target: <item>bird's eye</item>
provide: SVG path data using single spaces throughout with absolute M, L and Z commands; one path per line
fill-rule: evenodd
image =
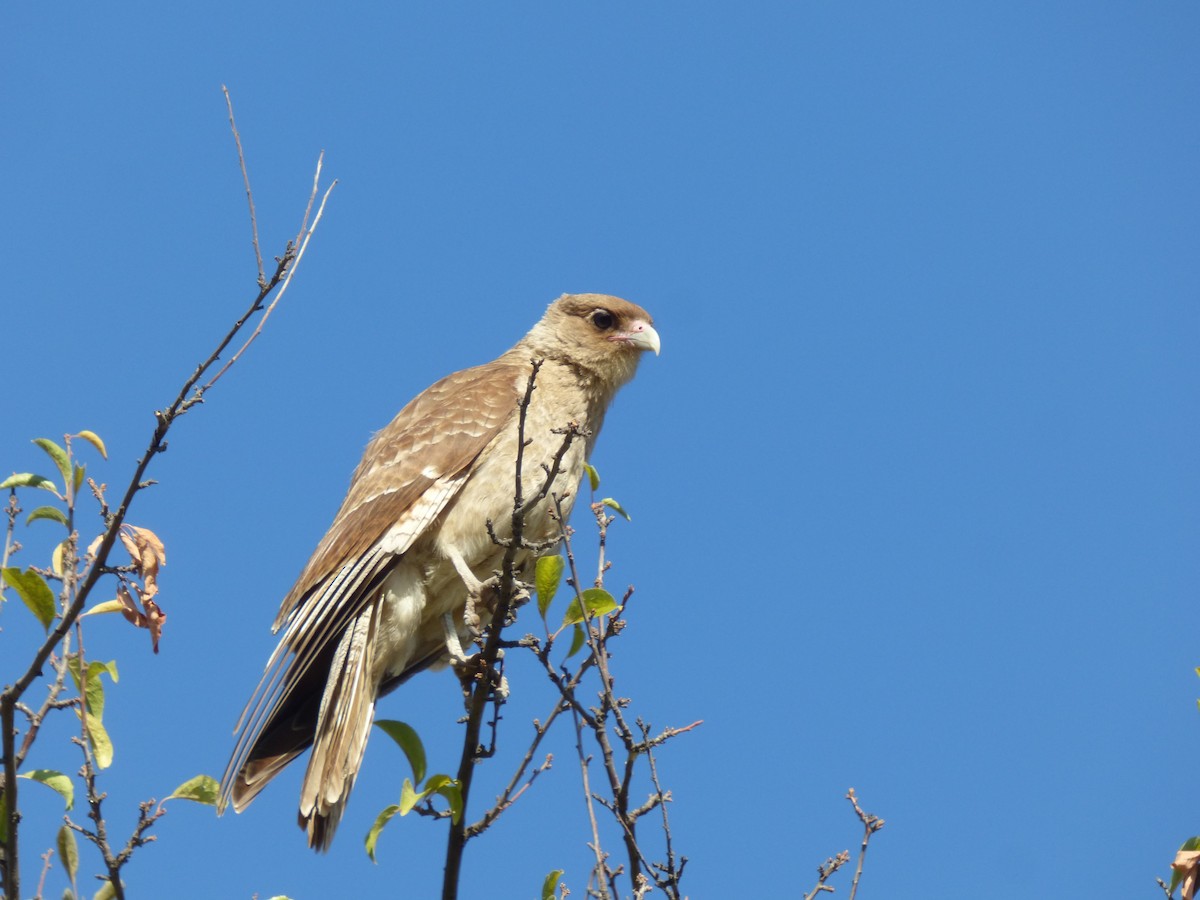
M 591 314 L 590 318 L 592 322 L 598 329 L 605 330 L 612 328 L 615 323 L 615 319 L 612 313 L 603 309 L 597 309 Z

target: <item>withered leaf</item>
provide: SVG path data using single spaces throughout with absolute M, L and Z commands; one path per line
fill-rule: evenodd
M 121 611 L 126 620 L 137 627 L 149 630 L 151 636 L 153 652 L 157 654 L 159 650 L 158 645 L 167 616 L 165 612 L 151 599 L 151 595 L 131 581 L 127 586 L 124 582 L 118 586 L 118 596 L 121 606 Z M 138 606 L 130 592 L 130 588 L 137 594 L 144 612 Z
M 130 555 L 139 574 L 144 582 L 142 600 L 153 598 L 158 593 L 157 578 L 159 567 L 166 564 L 165 549 L 163 543 L 151 530 L 136 526 L 123 525 L 119 534 L 123 544 Z
M 1192 900 L 1195 896 L 1200 866 L 1200 850 L 1180 850 L 1171 866 L 1178 875 L 1182 876 L 1181 895 L 1182 900 Z

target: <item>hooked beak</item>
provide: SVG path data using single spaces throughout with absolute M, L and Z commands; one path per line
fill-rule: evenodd
M 656 356 L 659 355 L 661 345 L 660 338 L 656 330 L 647 322 L 637 318 L 631 322 L 628 329 L 613 335 L 610 339 L 616 341 L 627 344 L 639 350 L 652 350 Z

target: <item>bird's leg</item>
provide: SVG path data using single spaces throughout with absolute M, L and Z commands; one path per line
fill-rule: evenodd
M 442 617 L 442 624 L 447 651 L 450 657 L 452 665 L 456 668 L 465 662 L 467 658 L 462 647 L 452 613 L 445 613 Z
M 473 635 L 477 636 L 480 632 L 481 621 L 476 607 L 486 591 L 495 587 L 496 581 L 494 577 L 485 581 L 478 580 L 456 547 L 450 547 L 447 552 L 447 556 L 466 587 L 467 593 L 463 616 L 464 621 Z

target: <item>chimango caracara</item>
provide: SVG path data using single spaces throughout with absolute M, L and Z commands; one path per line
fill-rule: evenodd
M 476 599 L 505 552 L 486 533 L 489 518 L 500 538 L 511 534 L 518 410 L 535 359 L 544 359 L 527 412 L 522 473 L 526 498 L 541 488 L 550 462 L 563 444 L 561 429 L 575 421 L 589 433 L 569 446 L 552 489 L 573 501 L 587 459 L 616 390 L 632 378 L 643 350 L 659 351 L 660 342 L 649 315 L 640 307 L 611 295 L 581 294 L 560 296 L 522 341 L 491 363 L 451 374 L 417 396 L 369 443 L 335 519 L 283 603 L 273 628 L 284 632 L 238 725 L 236 745 L 223 779 L 220 803 L 241 812 L 276 774 L 311 745 L 312 750 L 301 787 L 298 818 L 312 848 L 328 849 L 361 765 L 378 698 L 417 671 L 446 661 L 468 634 L 463 620 L 468 598 Z M 526 516 L 525 537 L 533 542 L 557 535 L 548 497 Z M 518 567 L 530 562 L 526 552 L 517 558 Z

